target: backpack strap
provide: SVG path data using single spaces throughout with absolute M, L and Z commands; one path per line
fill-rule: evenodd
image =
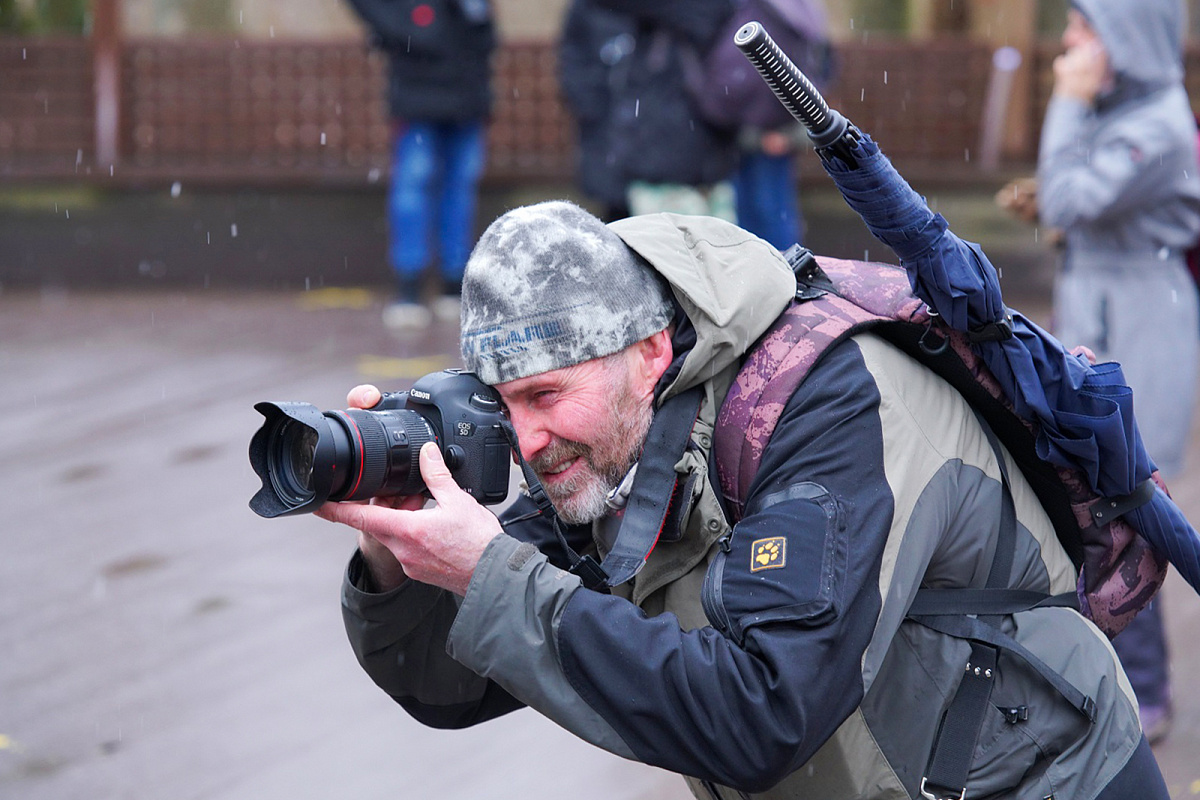
M 720 409 L 714 434 L 714 454 L 722 492 L 734 523 L 742 517 L 751 482 L 758 471 L 763 451 L 791 395 L 831 346 L 857 333 L 887 321 L 899 320 L 933 326 L 925 304 L 912 295 L 904 269 L 891 265 L 818 257 L 796 245 L 785 254 L 797 275 L 797 300 L 789 305 L 749 353 Z
M 971 650 L 969 658 L 954 696 L 941 721 L 920 790 L 924 797 L 943 797 L 934 790 L 948 789 L 951 793 L 943 796 L 965 798 L 967 779 L 997 672 L 999 647 L 975 637 L 968 640 Z M 976 415 L 998 462 L 1002 480 L 1002 505 L 996 544 L 986 584 L 986 590 L 1005 590 L 1010 580 L 1016 540 L 1016 518 L 1009 477 L 1004 454 L 994 434 L 981 417 Z M 953 613 L 949 618 L 953 625 L 966 617 Z M 941 618 L 929 618 L 930 628 Z
M 999 628 L 1006 610 L 1001 610 L 999 600 L 1008 601 L 1006 608 L 1028 602 L 1035 607 L 1047 598 L 1046 594 L 1009 589 L 1016 547 L 1016 517 L 1009 472 L 1004 452 L 996 435 L 977 411 L 976 417 L 996 457 L 1001 475 L 1002 505 L 994 555 L 984 589 L 920 589 L 907 618 L 929 628 L 967 641 L 972 650 L 956 692 L 941 721 L 920 790 L 924 798 L 965 798 L 967 779 L 995 680 L 1000 650 L 1022 658 L 1079 710 L 1091 718 L 1095 703 Z M 970 613 L 982 614 L 977 618 L 969 617 Z M 973 606 L 970 612 L 962 608 Z

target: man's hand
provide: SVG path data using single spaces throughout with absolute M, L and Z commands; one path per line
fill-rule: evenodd
M 498 519 L 455 483 L 436 444 L 429 441 L 422 448 L 420 454 L 420 472 L 436 504 L 422 510 L 420 497 L 403 498 L 397 506 L 377 500 L 368 505 L 349 503 L 327 503 L 315 512 L 320 518 L 348 525 L 360 531 L 360 546 L 377 589 L 386 591 L 402 583 L 405 576 L 464 595 L 479 559 L 487 545 L 502 530 Z
M 1091 105 L 1109 78 L 1108 56 L 1100 42 L 1090 42 L 1069 49 L 1054 60 L 1053 67 L 1055 80 L 1054 93 L 1060 95 L 1074 98 Z
M 314 514 L 326 520 L 346 524 L 359 530 L 359 548 L 375 591 L 386 592 L 399 587 L 409 576 L 463 594 L 485 545 L 500 531 L 498 520 L 454 483 L 435 443 L 428 443 L 421 453 L 420 466 L 422 476 L 439 507 L 423 510 L 426 500 L 421 496 L 374 498 L 367 503 L 327 503 Z M 458 573 L 451 582 L 448 566 L 437 567 L 440 557 L 423 566 L 417 564 L 419 550 L 431 551 L 437 548 L 439 542 L 427 541 L 424 548 L 414 548 L 403 539 L 429 535 L 434 538 L 439 525 L 446 526 L 455 509 L 462 509 L 464 521 L 460 527 L 453 526 L 449 536 L 445 536 L 443 544 L 450 549 L 458 549 L 455 573 L 466 569 L 465 577 Z M 347 405 L 352 408 L 367 409 L 379 404 L 382 394 L 374 385 L 358 385 L 348 392 Z M 470 537 L 466 525 L 474 525 L 478 541 L 472 546 L 466 546 L 464 540 Z M 460 583 L 462 588 L 455 588 L 449 582 Z M 404 569 L 408 563 L 414 571 Z

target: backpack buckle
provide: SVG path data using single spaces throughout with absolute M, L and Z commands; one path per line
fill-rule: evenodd
M 1012 318 L 1006 311 L 1003 317 L 999 320 L 972 328 L 967 333 L 970 342 L 975 343 L 997 342 L 1004 341 L 1013 337 Z
M 923 777 L 920 785 L 919 792 L 922 798 L 926 800 L 965 800 L 966 794 L 965 786 L 957 797 L 951 795 L 934 795 L 926 789 L 928 779 Z
M 796 299 L 801 301 L 812 300 L 830 293 L 836 294 L 833 284 L 827 275 L 821 268 L 812 252 L 798 244 L 794 244 L 783 255 L 796 277 L 797 284 Z

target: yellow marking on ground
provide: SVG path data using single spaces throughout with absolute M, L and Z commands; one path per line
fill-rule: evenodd
M 18 750 L 19 746 L 15 740 L 8 736 L 0 733 L 0 750 Z
M 370 290 L 363 288 L 328 287 L 304 292 L 298 298 L 298 305 L 304 310 L 350 309 L 359 310 L 369 308 L 375 301 L 375 294 Z
M 1190 788 L 1191 793 L 1193 796 L 1200 795 L 1200 780 L 1196 780 L 1191 783 Z
M 446 355 L 432 355 L 423 357 L 405 358 L 393 358 L 378 356 L 360 356 L 357 364 L 359 373 L 365 377 L 374 379 L 401 380 L 405 379 L 414 380 L 428 373 L 454 366 L 454 362 Z

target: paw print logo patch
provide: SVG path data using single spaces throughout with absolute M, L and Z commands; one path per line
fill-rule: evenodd
M 755 541 L 751 548 L 751 561 L 750 572 L 755 572 L 767 569 L 782 568 L 786 563 L 786 539 L 782 537 L 772 537 Z

